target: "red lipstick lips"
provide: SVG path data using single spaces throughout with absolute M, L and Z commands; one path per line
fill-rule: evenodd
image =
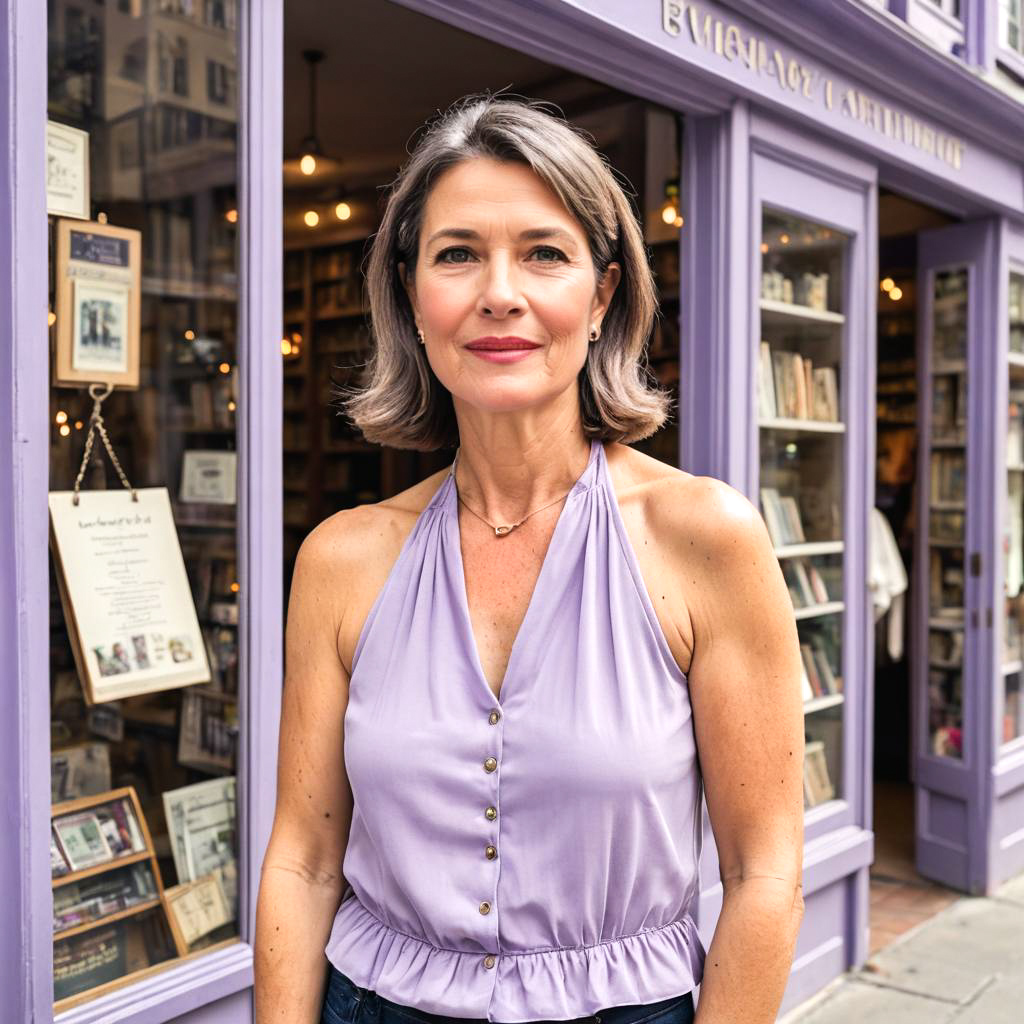
M 541 346 L 526 339 L 514 336 L 499 337 L 495 336 L 488 336 L 476 339 L 465 346 L 476 357 L 495 363 L 510 363 L 522 360 Z

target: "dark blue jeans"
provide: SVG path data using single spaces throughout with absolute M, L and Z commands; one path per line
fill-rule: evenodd
M 409 1024 L 414 1021 L 423 1024 L 447 1024 L 450 1020 L 460 1024 L 488 1024 L 485 1018 L 451 1018 L 422 1011 L 386 1000 L 371 989 L 360 987 L 333 966 L 329 964 L 329 978 L 320 1024 Z M 557 1023 L 562 1024 L 693 1024 L 695 1009 L 692 992 L 648 1004 L 626 1005 L 602 1009 L 593 1014 Z M 555 1024 L 555 1022 L 533 1022 L 533 1024 Z

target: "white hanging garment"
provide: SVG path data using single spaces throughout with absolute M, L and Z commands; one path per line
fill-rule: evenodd
M 868 586 L 871 591 L 876 623 L 888 610 L 889 616 L 887 631 L 887 649 L 891 660 L 900 660 L 903 652 L 903 632 L 905 593 L 908 586 L 906 571 L 897 543 L 887 518 L 878 508 L 871 508 L 869 540 Z

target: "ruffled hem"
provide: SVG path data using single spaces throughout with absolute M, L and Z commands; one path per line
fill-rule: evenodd
M 668 924 L 586 947 L 570 947 L 524 952 L 469 951 L 441 948 L 390 927 L 352 895 L 339 907 L 325 953 L 330 962 L 359 986 L 372 989 L 386 999 L 424 1011 L 456 1018 L 478 1018 L 510 1024 L 541 1020 L 567 1020 L 613 1006 L 649 1003 L 688 993 L 700 983 L 706 953 L 691 915 Z M 483 959 L 490 953 L 496 957 L 493 968 L 486 968 Z

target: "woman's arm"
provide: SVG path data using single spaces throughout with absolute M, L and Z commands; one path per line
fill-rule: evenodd
M 263 863 L 257 904 L 254 955 L 254 1024 L 315 1024 L 320 1018 L 328 968 L 324 950 L 346 884 L 341 872 L 351 819 L 352 800 L 343 760 L 343 720 L 348 698 L 348 676 L 338 652 L 339 592 L 345 591 L 345 576 L 339 549 L 343 512 L 316 528 L 302 544 L 295 565 L 286 627 L 285 672 L 280 729 L 275 818 Z
M 773 1024 L 787 983 L 803 913 L 802 879 L 804 726 L 799 643 L 791 599 L 761 515 L 745 496 L 717 479 L 702 477 L 687 481 L 688 536 L 684 535 L 685 584 L 694 644 L 688 676 L 698 751 L 710 819 L 717 847 L 724 893 L 722 909 L 706 960 L 696 1024 Z

